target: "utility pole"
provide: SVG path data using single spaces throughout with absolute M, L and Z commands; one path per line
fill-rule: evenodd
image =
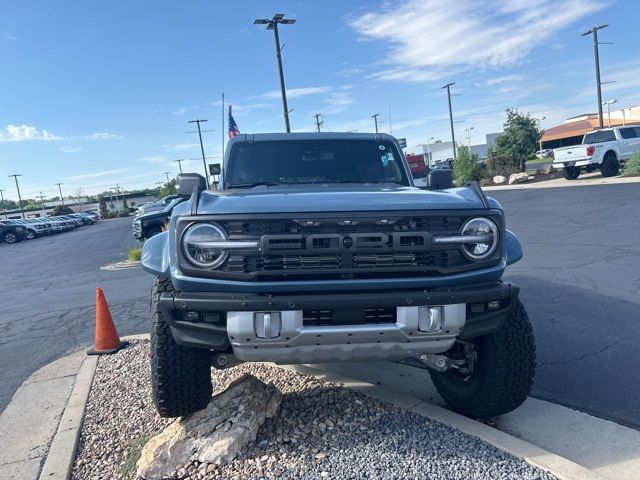
M 170 172 L 164 172 L 165 175 L 167 179 L 167 185 L 170 182 L 169 175 Z
M 320 132 L 321 130 L 321 125 L 325 122 L 320 120 L 320 119 L 322 116 L 322 114 L 318 113 L 319 114 L 315 114 L 314 117 L 316 122 L 317 132 Z
M 593 39 L 594 53 L 595 60 L 596 80 L 597 94 L 598 102 L 599 122 L 599 126 L 601 130 L 603 127 L 603 117 L 602 100 L 600 72 L 599 51 L 598 34 L 598 30 L 608 27 L 608 24 L 603 24 L 605 25 L 595 26 L 591 29 L 583 33 L 582 36 L 592 35 Z
M 61 189 L 61 185 L 63 185 L 63 183 L 57 183 L 54 185 L 57 185 L 59 189 L 61 204 L 63 207 L 64 205 L 64 201 Z
M 455 138 L 453 117 L 452 113 L 452 109 L 451 96 L 450 87 L 456 84 L 452 82 L 445 85 L 441 88 L 447 90 L 448 102 L 449 113 L 450 119 L 450 125 L 452 144 L 453 152 L 453 156 L 454 162 L 457 158 Z
M 19 205 L 23 220 L 25 216 L 20 193 L 18 181 L 17 177 L 22 176 L 21 174 L 11 174 L 13 175 L 9 175 L 9 177 L 14 177 L 15 182 L 19 201 Z
M 174 162 L 178 163 L 179 167 L 179 172 L 182 173 L 183 173 L 182 167 L 181 165 L 184 160 L 185 159 L 177 159 L 179 160 L 174 160 Z
M 119 184 L 117 184 L 116 187 L 112 187 L 113 191 L 114 189 L 116 193 L 115 195 L 116 203 L 116 209 L 120 214 L 120 207 L 118 199 L 118 195 L 120 190 Z
M 373 118 L 374 119 L 375 127 L 375 133 L 379 133 L 378 128 L 378 122 L 377 117 L 381 114 L 377 113 L 373 115 L 369 118 Z
M 5 220 L 6 218 L 6 209 L 4 203 L 4 199 L 3 192 L 5 191 L 4 189 L 0 189 L 0 201 L 2 204 L 2 208 L 3 212 L 5 215 Z
M 201 128 L 200 124 L 208 121 L 207 120 L 198 119 L 187 122 L 190 123 L 196 123 L 198 131 L 201 149 L 203 165 L 205 174 L 206 186 L 209 190 L 209 180 L 208 176 L 206 160 L 201 132 Z
M 266 30 L 273 30 L 275 42 L 277 61 L 279 73 L 283 108 L 286 129 L 286 133 L 290 133 L 289 110 L 287 104 L 285 84 L 282 62 L 281 53 L 282 49 L 280 45 L 278 26 L 280 24 L 295 24 L 295 19 L 285 19 L 283 14 L 275 14 L 272 19 L 258 19 L 254 20 L 254 25 L 267 25 Z
M 40 192 L 40 196 L 35 198 L 39 198 L 41 202 L 41 207 L 44 212 L 45 209 L 44 203 L 43 201 L 44 197 L 41 191 Z
M 604 103 L 602 104 L 607 106 L 608 116 L 608 126 L 610 129 L 611 125 L 610 106 L 612 104 L 613 104 L 617 103 L 617 99 L 612 99 L 614 100 L 610 100 L 603 102 Z

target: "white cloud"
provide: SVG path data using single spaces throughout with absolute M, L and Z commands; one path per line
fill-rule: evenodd
M 481 86 L 490 86 L 502 84 L 507 83 L 513 83 L 521 81 L 525 78 L 521 75 L 517 74 L 512 74 L 510 75 L 506 75 L 489 79 L 476 85 Z
M 472 68 L 502 67 L 517 64 L 536 47 L 551 40 L 556 33 L 565 30 L 567 26 L 605 7 L 607 3 L 594 0 L 566 0 L 560 9 L 554 0 L 529 0 L 497 1 L 490 4 L 468 0 L 410 0 L 386 2 L 377 12 L 364 14 L 350 21 L 350 25 L 365 39 L 383 41 L 390 45 L 386 61 L 388 68 L 375 73 L 372 77 L 385 80 L 426 81 L 439 79 Z
M 186 107 L 181 107 L 172 112 L 175 115 L 184 115 L 187 109 Z
M 82 149 L 82 147 L 76 146 L 64 146 L 60 148 L 60 152 L 61 151 L 65 153 L 77 153 L 81 151 Z
M 103 132 L 99 132 L 97 133 L 93 133 L 87 136 L 87 139 L 94 140 L 117 140 L 122 139 L 125 137 L 124 136 L 117 134 Z
M 8 32 L 4 32 L 3 37 L 9 40 L 16 40 L 17 38 L 17 37 L 13 35 Z
M 199 148 L 199 143 L 181 143 L 179 144 L 167 145 L 163 145 L 163 148 L 170 151 L 181 152 L 192 150 Z
M 61 140 L 61 138 L 49 132 L 45 129 L 40 131 L 35 126 L 19 125 L 14 125 L 10 124 L 5 127 L 5 133 L 0 132 L 0 142 L 5 141 L 26 141 L 43 140 L 47 141 L 52 140 Z
M 146 157 L 140 158 L 139 161 L 147 163 L 162 163 L 167 162 L 167 159 L 163 157 L 159 156 L 148 156 Z
M 330 92 L 332 89 L 328 86 L 320 86 L 316 87 L 306 87 L 286 89 L 287 98 L 296 98 L 313 95 L 321 94 Z M 275 100 L 280 99 L 281 95 L 281 90 L 274 90 L 260 95 L 254 96 L 248 98 L 261 98 L 267 100 Z
M 128 169 L 114 169 L 112 170 L 104 171 L 86 174 L 75 175 L 66 178 L 65 180 L 71 181 L 76 180 L 82 180 L 86 179 L 102 177 L 102 176 L 115 175 L 126 172 Z

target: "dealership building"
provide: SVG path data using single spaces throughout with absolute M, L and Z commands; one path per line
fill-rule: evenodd
M 587 113 L 567 119 L 562 125 L 552 127 L 545 129 L 541 139 L 543 149 L 551 149 L 580 144 L 584 135 L 588 132 L 599 128 L 599 117 L 597 113 Z M 609 113 L 606 111 L 603 112 L 603 121 L 605 128 L 609 126 L 620 126 L 632 124 L 640 124 L 640 106 L 633 107 L 615 110 Z

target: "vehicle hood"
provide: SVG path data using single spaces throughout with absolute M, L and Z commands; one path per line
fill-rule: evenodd
M 248 189 L 227 190 L 218 192 L 208 191 L 202 193 L 198 207 L 198 213 L 240 214 L 251 213 L 314 212 L 422 210 L 429 209 L 484 209 L 483 203 L 474 191 L 468 188 L 454 188 L 446 190 L 423 190 L 413 187 L 373 184 L 349 185 L 321 184 L 320 185 L 260 186 Z M 185 202 L 177 207 L 180 214 L 188 213 L 191 202 Z
M 166 217 L 170 216 L 170 213 L 165 213 L 161 208 L 160 210 L 156 210 L 151 212 L 146 212 L 140 215 L 138 215 L 134 217 L 134 221 L 143 221 L 151 219 Z

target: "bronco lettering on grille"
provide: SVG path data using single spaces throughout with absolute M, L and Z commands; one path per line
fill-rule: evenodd
M 432 249 L 432 238 L 430 232 L 413 232 L 371 233 L 325 234 L 316 234 L 304 235 L 300 234 L 280 235 L 264 235 L 261 239 L 261 249 L 264 255 L 272 254 L 301 253 L 310 254 L 337 253 L 341 252 L 352 253 L 366 252 L 423 251 Z

